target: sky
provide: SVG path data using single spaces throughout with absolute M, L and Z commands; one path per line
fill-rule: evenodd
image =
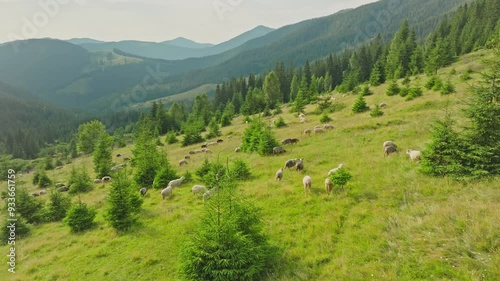
M 0 0 L 0 42 L 5 42 L 22 39 L 47 37 L 60 39 L 81 38 L 90 38 L 106 41 L 135 40 L 159 42 L 180 37 L 184 37 L 200 43 L 208 43 L 217 44 L 228 40 L 259 25 L 277 28 L 304 20 L 329 15 L 344 9 L 357 7 L 377 0 L 285 0 L 266 1 L 262 0 L 120 0 Z

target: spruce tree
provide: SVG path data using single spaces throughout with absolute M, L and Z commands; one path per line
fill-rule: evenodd
M 111 147 L 113 139 L 107 133 L 103 133 L 100 137 L 96 144 L 95 148 L 93 152 L 93 156 L 94 170 L 97 176 L 97 177 L 101 178 L 105 176 L 109 176 L 111 171 L 112 163 L 112 149 Z
M 362 94 L 359 94 L 357 99 L 354 104 L 352 108 L 353 113 L 361 113 L 366 111 L 370 109 L 369 108 L 366 103 Z
M 391 80 L 391 82 L 389 84 L 388 88 L 385 95 L 392 96 L 399 94 L 400 90 L 400 89 L 396 80 Z
M 138 219 L 138 213 L 143 202 L 137 191 L 138 189 L 128 178 L 125 172 L 121 171 L 116 174 L 111 184 L 111 188 L 108 195 L 106 214 L 105 217 L 112 227 L 120 231 L 128 230 Z

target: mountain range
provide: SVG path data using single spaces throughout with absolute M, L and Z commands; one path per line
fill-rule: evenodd
M 415 29 L 421 41 L 435 28 L 440 17 L 454 10 L 457 6 L 471 0 L 413 0 L 401 1 L 383 0 L 353 9 L 343 11 L 329 16 L 308 20 L 274 30 L 261 26 L 218 45 L 201 44 L 182 38 L 157 43 L 133 41 L 105 42 L 87 38 L 64 41 L 52 39 L 33 39 L 0 44 L 0 81 L 26 91 L 43 100 L 62 106 L 100 113 L 111 111 L 117 112 L 135 104 L 158 98 L 174 95 L 210 83 L 219 83 L 225 79 L 251 73 L 261 74 L 272 68 L 279 60 L 290 66 L 297 66 L 348 48 L 353 48 L 381 34 L 383 38 L 391 38 L 405 18 Z

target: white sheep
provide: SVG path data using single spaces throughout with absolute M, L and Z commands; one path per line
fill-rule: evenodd
M 205 186 L 199 185 L 195 185 L 192 187 L 192 191 L 194 195 L 200 194 L 204 193 L 208 191 Z
M 389 146 L 393 146 L 393 147 L 397 148 L 397 146 L 394 142 L 390 141 L 386 141 L 383 143 L 383 147 L 384 149 Z
M 236 152 L 236 153 L 241 151 L 241 149 L 242 148 L 239 147 L 235 148 L 234 152 Z
M 109 176 L 105 176 L 102 178 L 102 182 L 107 182 L 111 181 L 111 177 Z
M 315 134 L 319 134 L 324 133 L 324 130 L 321 128 L 315 128 L 314 130 Z
M 277 178 L 279 182 L 282 178 L 283 176 L 283 168 L 281 168 L 276 172 L 275 176 L 276 180 Z
M 388 105 L 384 102 L 383 102 L 379 104 L 379 107 L 383 108 L 387 106 Z
M 183 159 L 179 161 L 179 166 L 187 165 L 189 163 L 184 159 Z
M 303 133 L 309 135 L 310 136 L 312 131 L 310 130 L 312 129 L 305 129 Z
M 304 188 L 306 193 L 308 191 L 310 194 L 312 187 L 312 178 L 308 175 L 304 177 L 302 183 L 303 181 Z
M 332 125 L 328 124 L 324 124 L 323 127 L 325 129 L 334 129 L 334 127 Z
M 408 149 L 406 152 L 409 156 L 412 161 L 419 161 L 421 158 L 421 152 L 416 150 Z
M 399 153 L 399 152 L 395 146 L 386 146 L 384 149 L 384 154 L 385 156 L 389 156 L 390 154 L 395 152 L 398 153 Z
M 182 177 L 178 179 L 172 180 L 168 183 L 168 186 L 175 187 L 179 187 L 182 183 L 185 178 L 182 175 Z
M 326 178 L 325 181 L 325 187 L 327 194 L 330 194 L 333 189 L 333 184 L 329 178 Z
M 145 196 L 146 192 L 147 192 L 147 188 L 145 187 L 144 187 L 139 190 L 141 195 L 141 196 Z
M 307 122 L 306 118 L 302 117 L 300 119 L 301 124 L 302 123 L 306 123 Z
M 334 173 L 336 173 L 339 169 L 343 167 L 343 163 L 339 164 L 337 168 L 332 169 L 328 172 L 328 176 L 329 176 Z
M 45 190 L 41 190 L 39 193 L 40 196 L 43 195 L 47 194 L 47 191 Z
M 313 128 L 316 130 L 317 129 L 321 129 L 322 128 L 321 125 L 317 125 Z
M 170 196 L 172 193 L 173 187 L 169 185 L 170 186 L 168 186 L 164 189 L 161 191 L 162 199 L 166 199 L 165 198 Z
M 297 116 L 299 116 L 299 118 L 305 118 L 305 114 L 303 113 L 301 113 Z
M 213 152 L 209 149 L 207 149 L 206 148 L 205 153 L 211 153 Z

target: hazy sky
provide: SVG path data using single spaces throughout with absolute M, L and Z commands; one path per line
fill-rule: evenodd
M 158 42 L 182 36 L 203 43 L 220 43 L 260 25 L 276 28 L 308 19 L 331 14 L 343 9 L 356 7 L 376 0 L 284 0 L 267 1 L 261 0 L 114 0 L 0 0 L 0 43 L 23 38 L 39 38 L 48 37 L 64 39 L 87 37 L 107 41 L 117 41 L 127 39 Z

